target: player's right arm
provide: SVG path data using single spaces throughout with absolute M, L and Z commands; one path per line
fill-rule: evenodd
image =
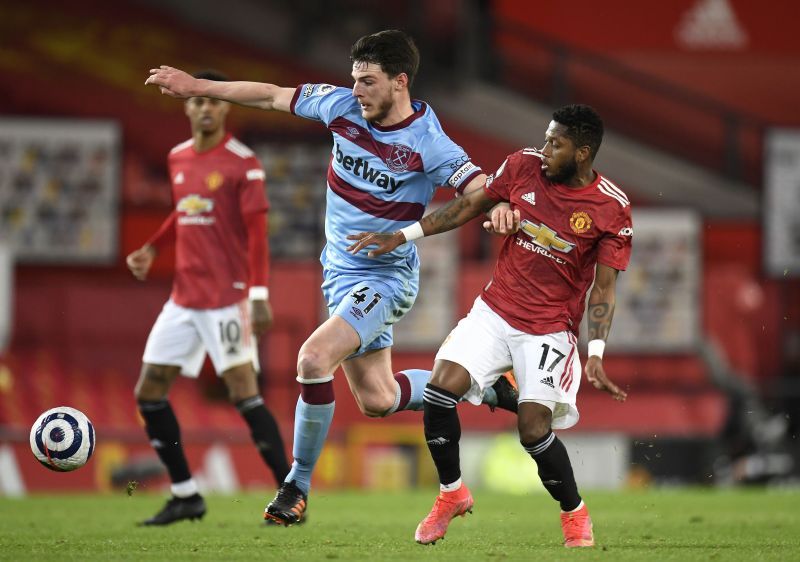
M 162 94 L 177 98 L 204 97 L 213 98 L 260 109 L 290 112 L 291 102 L 297 88 L 286 88 L 267 83 L 240 81 L 218 81 L 198 79 L 179 69 L 163 65 L 158 68 L 150 69 L 150 74 L 145 83 L 158 86 Z

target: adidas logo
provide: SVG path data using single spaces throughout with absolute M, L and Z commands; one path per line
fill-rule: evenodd
M 704 48 L 733 49 L 745 47 L 748 42 L 748 34 L 737 18 L 729 0 L 698 0 L 695 5 L 685 13 L 676 31 L 677 38 L 686 48 Z
M 438 437 L 427 441 L 427 444 L 432 445 L 443 445 L 449 443 L 449 440 L 443 437 Z
M 543 485 L 548 486 L 554 486 L 559 485 L 563 482 L 556 480 L 544 480 L 546 481 L 542 481 Z
M 523 195 L 522 194 L 522 199 L 527 202 L 534 206 L 535 206 L 535 192 L 530 192 Z
M 540 383 L 550 387 L 550 388 L 554 388 L 554 384 L 553 377 L 551 376 L 546 376 L 540 380 Z

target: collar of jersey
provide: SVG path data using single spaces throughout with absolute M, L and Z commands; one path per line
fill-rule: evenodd
M 208 154 L 212 153 L 220 149 L 220 147 L 224 147 L 228 141 L 232 138 L 232 133 L 227 131 L 225 135 L 219 143 L 211 148 L 201 152 L 198 152 L 193 142 L 191 147 L 193 152 L 196 156 L 204 156 Z
M 392 125 L 384 127 L 377 124 L 371 123 L 370 126 L 379 131 L 386 132 L 398 130 L 406 127 L 419 118 L 423 116 L 427 109 L 427 105 L 425 102 L 418 100 L 412 100 L 412 107 L 417 104 L 419 107 L 414 113 L 402 121 Z
M 592 170 L 596 175 L 595 180 L 586 186 L 578 188 L 574 188 L 561 183 L 557 183 L 549 182 L 551 186 L 552 186 L 563 193 L 570 194 L 581 194 L 596 188 L 602 178 L 601 174 L 592 168 Z M 543 177 L 547 178 L 542 171 L 542 173 Z

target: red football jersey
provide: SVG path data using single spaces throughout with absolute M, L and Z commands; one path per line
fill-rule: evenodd
M 190 308 L 203 309 L 220 308 L 246 299 L 249 279 L 248 238 L 244 215 L 265 212 L 269 209 L 264 186 L 264 172 L 253 152 L 228 133 L 220 144 L 210 150 L 198 153 L 191 139 L 174 147 L 169 154 L 168 162 L 176 213 L 176 268 L 171 298 L 179 305 Z
M 512 326 L 527 333 L 540 335 L 567 330 L 577 334 L 584 311 L 586 294 L 594 279 L 597 262 L 624 271 L 630 260 L 632 237 L 631 206 L 625 194 L 610 181 L 599 174 L 590 185 L 578 189 L 550 182 L 541 169 L 541 156 L 537 149 L 526 148 L 509 156 L 500 168 L 486 180 L 485 193 L 494 200 L 510 202 L 511 208 L 521 212 L 520 231 L 505 239 L 491 280 L 482 293 L 482 299 Z

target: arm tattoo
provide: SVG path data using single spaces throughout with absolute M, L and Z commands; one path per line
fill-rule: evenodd
M 609 335 L 614 309 L 614 304 L 606 302 L 601 302 L 588 305 L 588 317 L 587 321 L 588 327 L 588 336 L 589 340 L 600 339 L 605 341 Z
M 420 222 L 426 235 L 430 235 L 448 231 L 458 227 L 462 225 L 480 214 L 483 210 L 476 205 L 471 205 L 468 196 L 463 196 L 449 202 L 434 212 L 424 217 Z

